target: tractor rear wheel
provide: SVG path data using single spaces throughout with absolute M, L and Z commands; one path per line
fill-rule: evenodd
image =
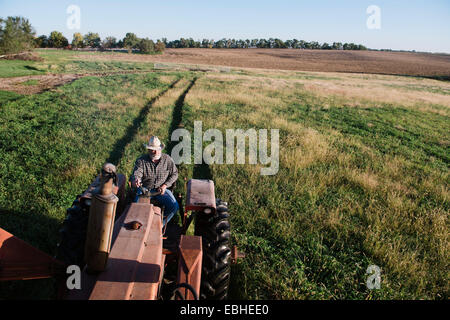
M 84 264 L 84 250 L 89 214 L 89 208 L 83 207 L 77 199 L 73 203 L 71 208 L 67 209 L 66 217 L 60 230 L 60 243 L 58 244 L 56 258 L 68 265 L 77 265 L 83 268 Z
M 202 270 L 200 294 L 200 299 L 223 300 L 227 298 L 230 279 L 230 257 L 231 253 L 230 246 L 230 225 L 227 204 L 218 199 L 216 202 L 216 212 L 214 215 L 197 212 L 196 216 L 195 227 L 195 235 L 202 237 L 202 247 L 203 251 Z

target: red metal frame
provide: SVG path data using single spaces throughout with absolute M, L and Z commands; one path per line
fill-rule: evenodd
M 63 263 L 53 258 L 47 254 L 32 246 L 3 229 L 0 227 L 0 281 L 9 280 L 23 280 L 49 278 L 65 272 L 64 265 Z
M 200 288 L 202 267 L 202 241 L 200 236 L 190 236 L 182 235 L 179 246 L 179 259 L 177 280 L 177 284 L 188 283 L 196 292 L 198 296 L 200 292 Z M 189 289 L 178 289 L 185 294 L 181 295 L 187 300 L 194 300 L 194 295 Z

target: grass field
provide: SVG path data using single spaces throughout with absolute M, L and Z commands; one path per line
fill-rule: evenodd
M 0 61 L 0 77 L 26 75 L 53 70 L 57 73 L 136 70 L 153 72 L 102 76 L 87 76 L 45 92 L 28 96 L 0 91 L 0 226 L 46 252 L 54 255 L 65 210 L 93 179 L 106 160 L 118 165 L 118 170 L 129 176 L 136 158 L 143 152 L 142 145 L 152 134 L 158 135 L 167 145 L 172 131 L 180 126 L 193 132 L 193 121 L 202 121 L 204 129 L 280 129 L 280 169 L 275 176 L 260 176 L 261 165 L 180 165 L 180 178 L 212 178 L 216 185 L 216 194 L 229 203 L 232 227 L 232 240 L 247 256 L 233 266 L 230 297 L 236 299 L 449 299 L 449 240 L 450 86 L 448 82 L 421 78 L 380 75 L 267 70 L 233 69 L 229 73 L 153 70 L 153 64 L 144 62 L 80 60 L 69 52 L 41 52 L 44 62 L 33 62 L 30 69 L 19 63 L 13 68 L 9 61 Z M 53 280 L 0 283 L 0 298 L 54 299 Z M 381 290 L 369 290 L 366 286 L 366 268 L 373 263 L 381 268 Z M 177 188 L 182 191 L 181 179 Z
M 89 61 L 90 56 L 97 55 L 93 52 L 79 52 L 60 50 L 42 50 L 35 50 L 44 61 L 2 60 L 0 66 L 0 78 L 25 76 L 34 75 L 40 75 L 48 73 L 69 73 L 71 74 L 84 73 L 124 71 L 139 70 L 152 70 L 153 63 L 147 63 L 120 61 L 101 61 L 97 62 Z

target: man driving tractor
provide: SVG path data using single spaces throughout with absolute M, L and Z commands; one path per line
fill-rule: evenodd
M 165 146 L 160 141 L 158 137 L 154 136 L 149 138 L 149 143 L 144 145 L 148 151 L 148 154 L 142 156 L 136 160 L 132 174 L 130 177 L 130 181 L 133 188 L 138 189 L 146 188 L 152 193 L 160 193 L 152 198 L 165 207 L 163 225 L 164 226 L 171 220 L 176 213 L 179 207 L 177 202 L 173 194 L 168 188 L 172 188 L 178 177 L 178 170 L 173 160 L 169 155 L 161 152 Z

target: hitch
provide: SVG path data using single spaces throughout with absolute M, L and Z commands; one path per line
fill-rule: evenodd
M 231 263 L 233 264 L 237 264 L 237 259 L 243 258 L 245 257 L 245 253 L 239 251 L 236 245 L 234 246 L 233 246 L 231 254 Z

